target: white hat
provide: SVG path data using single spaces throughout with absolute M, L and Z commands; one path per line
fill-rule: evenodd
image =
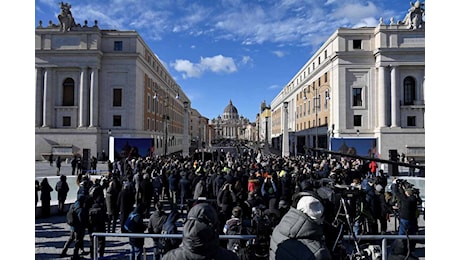
M 322 221 L 322 217 L 324 212 L 324 208 L 321 202 L 317 199 L 312 196 L 304 196 L 298 201 L 297 205 L 297 209 L 301 211 L 306 214 L 317 223 L 321 223 Z
M 381 192 L 383 188 L 382 185 L 378 184 L 377 184 L 375 188 L 375 189 L 379 194 Z

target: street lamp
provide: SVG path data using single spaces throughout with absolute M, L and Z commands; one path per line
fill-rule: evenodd
M 265 116 L 265 145 L 264 149 L 267 154 L 268 154 L 268 116 Z
M 315 88 L 314 106 L 315 110 L 315 126 L 316 130 L 315 139 L 315 148 L 318 149 L 318 126 L 319 128 L 318 121 L 318 111 L 319 105 L 318 88 Z
M 164 105 L 165 109 L 164 113 L 162 117 L 164 124 L 164 137 L 165 135 L 164 142 L 164 153 L 165 157 L 167 155 L 168 143 L 168 129 L 169 111 L 169 97 L 167 94 L 166 97 L 164 99 L 165 104 Z M 157 100 L 158 96 L 156 92 L 153 98 Z M 176 99 L 179 99 L 179 94 L 176 94 Z
M 282 156 L 284 157 L 288 157 L 289 155 L 289 140 L 288 121 L 288 102 L 283 102 L 283 108 L 284 106 L 283 115 L 283 133 Z
M 183 102 L 184 110 L 184 123 L 183 136 L 184 134 L 183 141 L 183 158 L 185 158 L 189 156 L 189 142 L 190 144 L 189 137 L 189 129 L 188 106 L 188 102 L 186 101 Z

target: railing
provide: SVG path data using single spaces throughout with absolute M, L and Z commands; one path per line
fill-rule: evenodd
M 93 242 L 93 259 L 98 259 L 98 241 L 97 237 L 103 236 L 104 237 L 111 237 L 146 238 L 163 238 L 182 239 L 184 234 L 157 234 L 135 233 L 95 233 L 90 234 L 94 237 Z M 425 241 L 425 235 L 411 235 L 407 236 L 403 235 L 357 235 L 356 238 L 358 240 L 382 240 L 381 248 L 382 256 L 382 260 L 387 260 L 387 241 L 390 240 L 399 239 L 420 240 Z M 256 235 L 219 235 L 219 239 L 242 239 L 246 240 L 253 239 L 257 237 Z M 343 236 L 343 240 L 348 241 L 353 241 L 354 237 L 350 235 Z M 143 258 L 146 259 L 145 250 L 143 253 Z
M 382 240 L 381 248 L 382 252 L 382 260 L 387 260 L 387 241 L 390 239 L 399 239 L 420 240 L 425 240 L 425 235 L 407 235 L 409 236 L 403 235 L 357 235 L 356 238 L 358 241 L 361 240 Z M 353 239 L 354 239 L 352 235 L 347 235 L 343 237 L 343 240 L 349 241 L 353 241 Z
M 95 232 L 90 235 L 94 237 L 93 242 L 93 259 L 98 259 L 98 241 L 97 237 L 118 237 L 139 238 L 163 238 L 182 239 L 184 234 L 159 234 L 137 233 L 99 233 Z M 219 239 L 224 239 L 222 240 L 231 239 L 242 239 L 247 240 L 254 239 L 258 236 L 254 235 L 219 235 Z M 143 259 L 146 259 L 145 250 L 143 253 Z

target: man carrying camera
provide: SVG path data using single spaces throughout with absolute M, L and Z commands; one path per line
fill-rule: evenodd
M 406 181 L 399 179 L 394 179 L 392 186 L 392 191 L 397 200 L 397 208 L 399 212 L 399 226 L 398 235 L 415 235 L 418 230 L 418 206 L 421 202 L 421 200 L 416 194 L 412 185 Z M 415 243 L 411 242 L 410 248 L 412 252 L 415 247 Z

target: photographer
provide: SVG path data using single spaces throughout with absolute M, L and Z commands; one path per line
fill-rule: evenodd
M 399 179 L 394 179 L 392 186 L 392 191 L 397 200 L 397 208 L 399 212 L 399 228 L 398 235 L 415 235 L 418 230 L 418 204 L 421 203 L 421 199 L 417 195 L 417 190 L 412 187 L 414 186 L 406 181 Z M 410 248 L 412 252 L 415 247 L 415 243 L 411 242 Z
M 270 259 L 322 259 L 320 260 L 332 259 L 331 253 L 326 246 L 323 230 L 324 211 L 324 207 L 321 201 L 312 193 L 306 192 L 302 192 L 295 195 L 293 199 L 293 205 L 283 217 L 280 222 L 273 231 L 270 242 Z

